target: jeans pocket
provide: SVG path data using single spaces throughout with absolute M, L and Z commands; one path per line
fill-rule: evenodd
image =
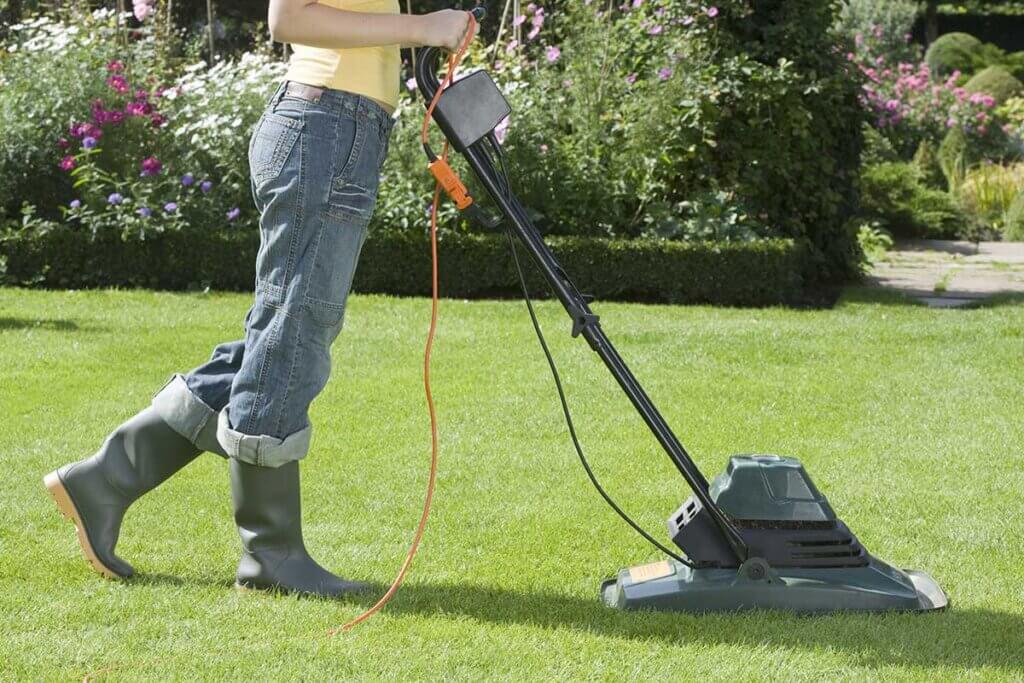
M 303 125 L 302 121 L 275 112 L 265 111 L 261 117 L 253 133 L 249 148 L 249 160 L 251 177 L 257 190 L 280 175 L 299 138 Z
M 336 158 L 340 161 L 339 170 L 332 179 L 327 208 L 328 215 L 339 221 L 360 224 L 368 223 L 376 204 L 382 148 L 380 136 L 373 130 L 373 124 L 361 116 L 345 116 L 340 122 L 338 132 Z

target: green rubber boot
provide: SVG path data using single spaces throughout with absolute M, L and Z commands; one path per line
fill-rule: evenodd
M 235 517 L 243 547 L 243 554 L 237 570 L 236 585 L 241 588 L 271 590 L 325 597 L 340 597 L 369 590 L 369 584 L 341 579 L 324 569 L 309 556 L 303 541 L 301 525 L 299 463 L 293 461 L 276 468 L 255 466 L 231 458 L 230 475 Z
M 127 578 L 134 574 L 132 566 L 114 554 L 124 513 L 134 501 L 160 484 L 197 457 L 202 451 L 167 425 L 152 408 L 148 407 L 116 429 L 105 441 L 98 452 L 90 458 L 63 466 L 44 477 L 44 483 L 62 513 L 76 525 L 81 549 L 92 566 L 105 578 Z

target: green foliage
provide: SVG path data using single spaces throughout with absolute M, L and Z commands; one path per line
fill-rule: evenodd
M 920 2 L 916 0 L 845 0 L 835 27 L 852 42 L 874 41 L 878 50 L 894 63 L 916 61 L 920 58 L 920 48 L 907 39 L 913 28 L 920 10 Z
M 953 196 L 945 192 L 928 188 L 923 184 L 917 167 L 912 163 L 890 162 L 865 167 L 861 176 L 862 213 L 867 219 L 876 221 L 895 236 L 914 238 L 951 239 L 967 233 L 970 227 L 969 218 Z
M 883 229 L 878 222 L 861 224 L 857 233 L 858 244 L 868 264 L 876 263 L 884 257 L 885 253 L 893 247 L 894 242 L 890 234 Z
M 598 13 L 583 3 L 564 3 L 552 10 L 539 37 L 520 46 L 501 45 L 493 56 L 478 43 L 465 66 L 490 68 L 514 108 L 503 143 L 514 188 L 544 233 L 626 238 L 669 236 L 675 238 L 745 240 L 786 235 L 814 253 L 811 277 L 836 279 L 851 274 L 857 256 L 854 235 L 844 228 L 856 209 L 856 177 L 862 140 L 857 78 L 836 47 L 831 28 L 839 6 L 814 0 L 772 4 L 735 0 L 718 3 L 717 14 L 698 1 L 654 1 Z M 266 95 L 282 74 L 263 61 L 245 58 L 209 69 L 191 67 L 178 74 L 165 105 L 170 133 L 155 155 L 163 162 L 165 178 L 176 181 L 185 173 L 215 179 L 223 195 L 175 226 L 193 235 L 224 229 L 228 209 L 249 210 L 245 144 Z M 373 229 L 420 231 L 432 188 L 417 138 L 423 103 L 408 94 L 400 103 Z M 80 186 L 87 207 L 69 217 L 96 232 L 135 230 L 144 197 L 138 178 L 116 164 L 96 163 L 89 183 Z M 29 198 L 35 221 L 64 221 L 62 209 L 75 196 L 65 174 L 54 173 L 64 189 Z M 72 96 L 56 131 L 88 114 L 91 93 Z M 475 230 L 446 203 L 441 217 L 446 235 Z M 102 83 L 103 59 L 85 68 L 70 64 L 77 83 Z M 54 165 L 61 158 L 52 144 L 31 146 L 40 158 L 30 166 Z M 131 84 L 141 82 L 154 58 L 129 63 Z M 110 190 L 139 196 L 98 213 Z M 110 55 L 120 54 L 112 37 L 99 31 L 95 38 Z M 44 100 L 62 90 L 46 77 L 37 97 Z M 22 195 L 11 193 L 11 214 L 19 209 Z M 480 199 L 484 195 L 470 174 L 464 174 Z M 16 105 L 0 121 L 22 117 Z M 547 56 L 557 44 L 561 56 Z
M 101 78 L 94 77 L 104 72 L 104 65 L 118 55 L 112 12 L 101 11 L 82 17 L 82 24 L 74 31 L 42 17 L 13 26 L 9 43 L 0 50 L 0 168 L 0 218 L 17 215 L 23 201 L 48 208 L 50 215 L 58 215 L 57 206 L 64 205 L 71 199 L 71 179 L 57 167 L 61 157 L 58 141 L 68 135 L 67 128 L 78 116 L 88 113 L 88 102 L 105 94 L 108 89 Z
M 939 160 L 938 151 L 930 140 L 923 140 L 919 146 L 913 157 L 913 163 L 916 167 L 921 181 L 930 188 L 943 190 L 948 189 L 948 183 Z
M 925 60 L 933 74 L 942 77 L 946 77 L 957 71 L 963 74 L 971 74 L 984 65 L 984 44 L 974 36 L 964 33 L 948 33 L 941 36 L 929 46 L 925 56 Z
M 993 238 L 1004 231 L 1004 227 L 1010 223 L 1010 209 L 1016 197 L 1024 186 L 1024 164 L 1013 164 L 1007 165 L 984 163 L 979 166 L 969 169 L 957 190 L 957 194 L 962 204 L 973 216 L 977 232 L 980 236 Z
M 968 166 L 980 160 L 980 154 L 976 146 L 971 145 L 968 137 L 960 127 L 954 127 L 948 131 L 940 146 L 938 153 L 939 164 L 951 190 L 957 189 L 965 174 Z
M 863 123 L 864 149 L 862 155 L 862 164 L 871 165 L 886 162 L 900 161 L 900 157 L 890 139 L 876 128 L 867 123 Z
M 999 66 L 989 66 L 972 77 L 964 86 L 966 91 L 970 93 L 984 93 L 993 96 L 999 104 L 1013 97 L 1021 94 L 1024 89 L 1024 84 L 1003 67 Z
M 1024 191 L 1018 193 L 1012 202 L 1006 214 L 1003 232 L 1003 239 L 1013 241 L 1024 241 Z
M 554 252 L 583 290 L 605 299 L 758 306 L 794 302 L 803 294 L 801 273 L 809 269 L 805 249 L 788 240 L 766 240 L 750 243 L 687 242 L 651 239 L 617 240 L 563 236 L 548 238 Z M 251 290 L 252 268 L 260 241 L 256 229 L 199 233 L 165 232 L 140 240 L 107 233 L 92 238 L 88 232 L 57 224 L 47 231 L 13 230 L 0 238 L 8 258 L 8 282 L 67 288 L 122 286 L 173 289 Z M 491 297 L 518 293 L 517 280 L 504 235 L 445 234 L 439 245 L 441 293 L 447 297 Z M 409 295 L 430 294 L 430 254 L 428 238 L 421 230 L 372 232 L 364 245 L 354 285 L 356 291 Z M 545 289 L 533 269 L 528 269 L 533 290 Z

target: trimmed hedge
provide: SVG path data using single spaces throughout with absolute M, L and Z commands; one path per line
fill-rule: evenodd
M 1000 66 L 989 66 L 972 77 L 964 86 L 965 90 L 970 93 L 983 93 L 991 95 L 1000 104 L 1024 91 L 1024 85 L 1006 69 Z
M 770 240 L 751 243 L 712 243 L 561 237 L 548 237 L 548 243 L 581 289 L 601 299 L 755 306 L 796 303 L 804 299 L 804 273 L 813 270 L 806 248 L 789 240 Z M 118 235 L 101 236 L 92 242 L 88 233 L 64 227 L 30 237 L 16 230 L 1 238 L 8 282 L 55 288 L 136 287 L 176 290 L 209 288 L 221 290 L 251 291 L 254 285 L 254 263 L 260 240 L 256 230 L 201 233 L 160 233 L 143 240 L 122 241 Z M 448 233 L 439 240 L 441 295 L 459 298 L 516 296 L 520 291 L 505 235 Z M 373 232 L 365 243 L 354 285 L 355 291 L 404 295 L 430 295 L 429 238 L 421 232 Z M 521 252 L 533 293 L 543 294 L 547 291 L 525 254 Z
M 972 74 L 980 66 L 982 61 L 983 43 L 972 35 L 965 33 L 948 33 L 941 36 L 929 46 L 925 58 L 931 72 L 937 76 L 946 77 L 956 70 L 964 74 Z

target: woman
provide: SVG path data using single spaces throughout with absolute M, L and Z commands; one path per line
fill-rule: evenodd
M 252 134 L 249 149 L 252 193 L 260 214 L 261 244 L 257 258 L 255 300 L 245 319 L 245 338 L 216 346 L 209 361 L 184 375 L 176 374 L 155 395 L 150 405 L 115 430 L 92 458 L 66 465 L 46 476 L 45 483 L 63 512 L 76 523 L 81 548 L 96 570 L 108 578 L 132 576 L 133 568 L 114 553 L 121 522 L 129 505 L 207 450 L 228 458 L 235 518 L 243 545 L 236 583 L 245 588 L 274 589 L 332 597 L 366 589 L 365 584 L 340 579 L 317 564 L 307 553 L 302 539 L 298 461 L 308 453 L 312 430 L 307 409 L 326 384 L 330 369 L 330 346 L 341 329 L 346 300 L 376 198 L 380 168 L 387 152 L 399 90 L 400 46 L 436 46 L 456 50 L 471 29 L 467 12 L 447 10 L 417 16 L 400 14 L 398 0 L 270 0 L 269 25 L 274 41 L 291 43 L 294 50 L 284 82 L 276 89 Z

